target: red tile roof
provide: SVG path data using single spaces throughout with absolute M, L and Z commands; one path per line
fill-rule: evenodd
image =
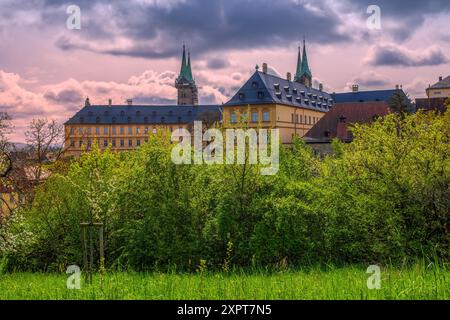
M 343 103 L 336 103 L 333 108 L 324 115 L 308 132 L 305 137 L 307 141 L 320 140 L 331 140 L 337 137 L 343 140 L 351 140 L 351 136 L 348 131 L 348 126 L 352 124 L 363 124 L 372 122 L 374 118 L 387 115 L 390 111 L 390 109 L 387 103 L 382 101 L 380 102 L 365 102 Z

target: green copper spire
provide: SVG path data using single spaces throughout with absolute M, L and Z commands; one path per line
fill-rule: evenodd
M 310 69 L 309 66 L 307 57 L 305 40 L 303 40 L 303 54 L 301 68 L 301 75 L 302 77 L 305 73 L 310 78 L 312 78 L 312 74 Z
M 300 44 L 298 47 L 298 54 L 297 67 L 294 79 L 297 81 L 297 80 L 301 78 L 302 72 L 302 68 L 301 51 Z
M 181 68 L 180 72 L 179 79 L 186 78 L 184 79 L 189 79 L 189 74 L 188 67 L 186 61 L 186 52 L 185 45 L 183 45 L 183 49 L 182 60 Z
M 188 62 L 187 66 L 188 72 L 188 80 L 193 81 L 192 70 L 191 71 L 191 66 L 190 51 L 188 53 Z

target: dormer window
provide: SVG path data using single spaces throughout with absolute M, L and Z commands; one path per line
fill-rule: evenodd
M 286 98 L 291 101 L 292 101 L 292 95 L 286 95 Z
M 260 91 L 258 93 L 258 99 L 263 99 L 264 97 L 264 92 Z
M 253 83 L 252 81 L 252 88 L 256 89 L 257 87 L 258 89 L 258 82 L 254 81 Z
M 239 98 L 240 100 L 244 100 L 245 98 L 245 94 L 243 93 L 239 93 Z
M 276 83 L 275 85 L 274 83 L 274 86 L 275 90 L 279 90 L 280 86 L 280 85 Z
M 129 115 L 127 118 L 127 122 L 130 123 L 131 122 L 131 118 Z
M 298 92 L 298 91 L 295 87 L 293 90 L 293 94 L 296 94 L 297 96 Z
M 289 86 L 284 86 L 284 90 L 287 92 L 289 92 Z
M 301 91 L 301 95 L 305 96 L 305 91 Z
M 301 103 L 301 98 L 300 97 L 296 97 L 296 101 L 299 103 Z
M 276 95 L 278 99 L 281 99 L 282 95 L 282 93 L 280 92 L 276 92 Z

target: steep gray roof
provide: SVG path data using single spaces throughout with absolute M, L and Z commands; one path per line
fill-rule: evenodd
M 140 105 L 115 105 L 111 106 L 105 105 L 94 105 L 90 106 L 85 106 L 66 122 L 66 124 L 163 124 L 167 124 L 190 123 L 197 119 L 203 113 L 209 112 L 214 113 L 221 117 L 221 107 L 217 105 L 189 106 L 162 106 Z
M 331 95 L 325 92 L 312 88 L 307 87 L 302 84 L 258 71 L 256 71 L 250 78 L 224 106 L 263 104 L 271 104 L 276 103 L 326 112 L 333 106 L 333 101 Z

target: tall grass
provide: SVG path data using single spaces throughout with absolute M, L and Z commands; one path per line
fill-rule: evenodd
M 283 299 L 334 299 L 338 300 L 361 299 L 450 299 L 450 271 L 447 265 L 421 262 L 405 268 L 382 267 L 381 282 L 381 289 L 368 290 L 366 282 L 369 275 L 364 268 L 359 267 L 331 268 L 310 268 L 303 270 L 268 273 L 263 271 L 250 273 L 235 271 L 227 274 L 202 272 L 197 274 L 127 273 L 121 272 L 107 273 L 101 286 L 100 275 L 94 275 L 94 284 L 86 286 L 83 282 L 81 290 L 70 290 L 66 288 L 67 274 L 22 273 L 0 275 L 0 299 L 105 299 L 109 300 L 120 299 L 264 299 L 272 300 Z

